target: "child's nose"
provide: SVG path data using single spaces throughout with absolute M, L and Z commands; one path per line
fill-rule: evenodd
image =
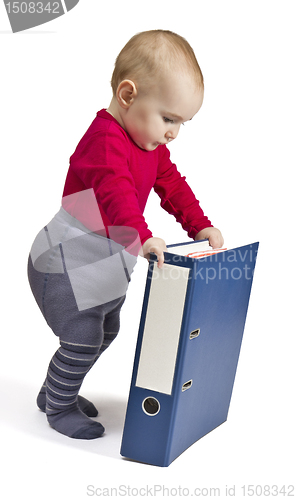
M 176 138 L 179 132 L 181 125 L 181 124 L 174 123 L 174 124 L 170 126 L 169 131 L 168 129 L 165 135 L 165 136 L 168 141 L 171 141 Z
M 179 130 L 180 127 L 175 127 L 166 132 L 165 136 L 168 141 L 170 141 L 176 138 L 178 134 Z

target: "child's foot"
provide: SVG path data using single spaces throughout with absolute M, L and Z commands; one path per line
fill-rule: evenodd
M 78 404 L 79 408 L 83 413 L 89 417 L 94 417 L 98 416 L 98 412 L 96 408 L 93 404 L 93 403 L 89 401 L 85 398 L 79 395 L 78 396 Z M 42 386 L 42 387 L 37 398 L 37 405 L 42 412 L 45 412 L 46 402 L 46 390 L 45 386 Z
M 98 422 L 93 421 L 80 411 L 77 404 L 69 410 L 59 412 L 56 409 L 49 406 L 46 407 L 47 418 L 50 425 L 52 427 L 59 432 L 69 437 L 79 439 L 85 439 L 89 440 L 101 437 L 105 430 L 104 427 Z

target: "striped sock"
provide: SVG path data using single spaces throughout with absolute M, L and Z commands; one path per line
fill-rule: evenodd
M 92 402 L 91 402 L 82 396 L 78 394 L 78 406 L 81 411 L 86 415 L 90 417 L 94 417 L 98 416 L 98 411 Z M 105 332 L 104 339 L 102 344 L 98 355 L 94 358 L 93 365 L 99 357 L 110 345 L 117 336 L 118 332 Z M 37 398 L 37 405 L 42 412 L 46 412 L 46 385 L 47 381 L 45 381 L 41 388 Z
M 101 436 L 104 432 L 104 427 L 99 423 L 93 421 L 79 409 L 78 402 L 78 393 L 85 376 L 96 359 L 100 346 L 96 346 L 68 343 L 61 340 L 61 346 L 54 355 L 50 363 L 47 376 L 46 389 L 46 413 L 49 424 L 56 430 L 61 433 L 70 437 L 80 439 L 93 439 Z

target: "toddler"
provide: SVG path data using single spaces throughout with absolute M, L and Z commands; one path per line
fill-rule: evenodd
M 49 326 L 59 338 L 60 346 L 50 361 L 46 378 L 37 399 L 38 407 L 45 412 L 50 426 L 66 436 L 79 439 L 95 439 L 104 433 L 104 426 L 90 418 L 98 415 L 94 405 L 78 394 L 85 376 L 102 353 L 115 338 L 119 330 L 119 316 L 133 268 L 138 254 L 148 258 L 151 251 L 156 254 L 159 268 L 163 265 L 166 246 L 164 239 L 152 235 L 143 215 L 148 196 L 152 188 L 160 197 L 161 207 L 174 216 L 193 240 L 208 239 L 211 246 L 217 248 L 223 245 L 222 235 L 204 214 L 192 191 L 171 160 L 167 144 L 177 137 L 181 124 L 191 120 L 201 107 L 203 99 L 203 77 L 193 51 L 185 39 L 169 31 L 155 30 L 136 34 L 122 50 L 116 60 L 112 81 L 113 96 L 109 108 L 100 110 L 71 157 L 63 194 L 62 207 L 50 222 L 38 234 L 31 248 L 28 265 L 29 282 L 36 300 Z

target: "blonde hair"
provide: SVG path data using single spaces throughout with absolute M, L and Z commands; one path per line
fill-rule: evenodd
M 193 76 L 198 87 L 203 87 L 203 76 L 192 47 L 182 36 L 167 30 L 152 30 L 136 34 L 130 39 L 117 56 L 111 82 L 113 93 L 115 96 L 119 83 L 126 79 L 132 80 L 136 84 L 142 88 L 149 84 L 156 74 L 160 76 L 169 70 L 173 71 L 180 70 L 183 72 L 188 72 Z

